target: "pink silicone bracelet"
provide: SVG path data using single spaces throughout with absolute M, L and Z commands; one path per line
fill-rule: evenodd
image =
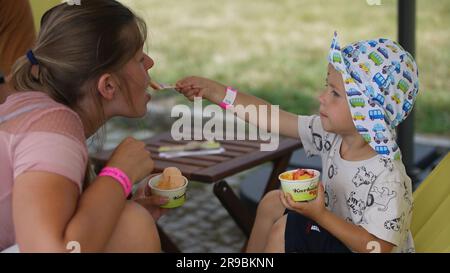
M 218 104 L 221 108 L 226 110 L 227 109 L 232 106 L 236 97 L 237 90 L 236 90 L 231 87 L 227 87 L 226 92 L 225 99 L 224 97 L 223 101 Z M 235 93 L 231 96 L 233 97 L 230 101 L 229 94 L 230 93 Z
M 229 105 L 223 102 L 220 102 L 219 105 L 221 108 L 226 110 L 229 106 Z
M 126 199 L 128 197 L 131 192 L 132 186 L 131 182 L 127 175 L 124 172 L 117 168 L 111 167 L 104 167 L 98 176 L 109 176 L 113 178 L 120 183 L 124 191 Z

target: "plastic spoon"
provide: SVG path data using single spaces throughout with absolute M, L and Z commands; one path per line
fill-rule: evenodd
M 164 83 L 160 83 L 152 79 L 150 79 L 150 81 L 149 86 L 155 90 L 160 90 L 171 89 L 175 89 L 175 85 L 168 84 Z

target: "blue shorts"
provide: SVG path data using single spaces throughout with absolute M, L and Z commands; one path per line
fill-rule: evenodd
M 287 218 L 285 233 L 285 252 L 288 253 L 350 253 L 351 251 L 340 241 L 316 223 L 308 218 L 296 212 L 290 210 L 286 210 Z

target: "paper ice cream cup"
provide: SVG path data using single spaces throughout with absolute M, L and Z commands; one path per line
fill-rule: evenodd
M 173 189 L 160 189 L 156 187 L 158 184 L 161 178 L 162 173 L 158 175 L 153 177 L 149 180 L 148 185 L 150 188 L 153 195 L 164 196 L 162 197 L 166 197 L 170 200 L 168 202 L 160 206 L 162 208 L 175 208 L 181 206 L 185 203 L 186 197 L 186 191 L 188 183 L 188 182 L 187 178 L 183 176 L 185 183 L 181 187 Z
M 302 201 L 309 201 L 315 199 L 317 196 L 319 177 L 320 179 L 320 172 L 316 170 L 312 169 L 304 169 L 314 173 L 314 177 L 306 179 L 298 180 L 291 180 L 283 179 L 282 176 L 283 174 L 295 172 L 297 170 L 288 171 L 283 173 L 279 175 L 279 179 L 281 183 L 281 188 L 284 193 L 288 193 L 292 196 L 293 200 L 297 202 Z

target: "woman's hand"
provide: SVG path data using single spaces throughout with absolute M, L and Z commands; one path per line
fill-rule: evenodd
M 149 187 L 148 188 L 148 183 L 149 179 L 158 174 L 155 174 L 150 176 L 139 184 L 137 190 L 133 196 L 132 200 L 136 202 L 142 206 L 147 209 L 156 222 L 167 210 L 159 206 L 168 202 L 168 198 L 166 197 L 151 195 L 151 191 Z
M 304 202 L 294 202 L 290 194 L 286 194 L 280 190 L 280 197 L 281 201 L 285 207 L 289 209 L 297 212 L 307 217 L 316 222 L 318 221 L 327 209 L 326 209 L 324 201 L 324 189 L 322 183 L 323 182 L 319 182 L 317 195 L 316 199 L 310 201 Z
M 154 167 L 154 163 L 150 156 L 150 152 L 145 149 L 145 143 L 137 140 L 131 137 L 127 137 L 117 146 L 112 155 L 106 166 L 118 168 L 127 174 L 133 184 L 137 183 L 147 176 L 152 171 Z
M 215 103 L 217 103 L 221 101 L 225 95 L 226 86 L 214 81 L 208 79 L 195 76 L 191 76 L 180 80 L 176 84 L 176 90 L 186 96 L 189 100 L 193 101 L 195 97 L 200 97 L 205 98 Z

